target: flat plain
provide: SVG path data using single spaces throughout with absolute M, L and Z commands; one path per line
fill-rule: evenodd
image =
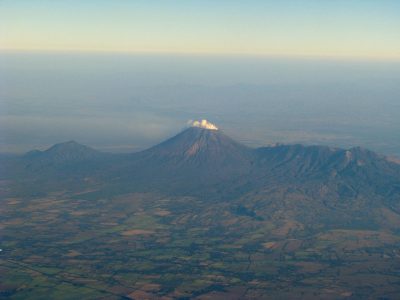
M 222 203 L 215 205 L 190 197 L 165 197 L 161 195 L 148 193 L 135 193 L 111 198 L 85 199 L 70 193 L 59 192 L 45 198 L 9 198 L 1 202 L 1 212 L 2 250 L 0 258 L 1 296 L 12 299 L 43 299 L 44 294 L 51 298 L 75 299 L 79 298 L 92 299 L 232 299 L 321 298 L 325 299 L 354 298 L 381 298 L 383 290 L 386 297 L 395 299 L 400 289 L 400 236 L 387 231 L 375 230 L 319 230 L 294 221 L 277 211 L 272 214 L 261 209 L 251 214 L 233 203 Z

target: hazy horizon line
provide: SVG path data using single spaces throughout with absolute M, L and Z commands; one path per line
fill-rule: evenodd
M 60 49 L 56 48 L 52 49 L 38 49 L 0 48 L 0 54 L 17 54 L 21 53 L 34 54 L 92 54 L 90 53 L 109 55 L 159 55 L 165 55 L 203 57 L 236 57 L 234 56 L 243 57 L 272 58 L 303 59 L 332 60 L 376 61 L 387 62 L 400 62 L 400 57 L 394 56 L 386 57 L 371 55 L 358 55 L 336 54 L 299 53 L 298 54 L 290 53 L 279 53 L 247 52 L 231 52 L 193 51 L 155 50 L 118 50 L 96 49 Z

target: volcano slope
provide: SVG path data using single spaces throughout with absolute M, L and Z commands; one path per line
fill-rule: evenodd
M 34 151 L 20 157 L 1 158 L 1 211 L 0 294 L 1 298 L 60 299 L 338 299 L 397 299 L 400 294 L 400 166 L 375 153 L 362 148 L 340 149 L 319 146 L 281 145 L 252 149 L 234 141 L 219 130 L 191 127 L 162 143 L 142 152 L 124 155 L 102 153 L 74 142 L 58 144 L 45 151 Z

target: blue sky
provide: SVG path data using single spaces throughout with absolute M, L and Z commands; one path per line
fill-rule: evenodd
M 135 52 L 236 54 L 334 56 L 367 57 L 389 59 L 400 59 L 400 1 L 359 1 L 353 0 L 339 1 L 224 1 L 167 1 L 128 1 L 124 0 L 102 1 L 75 1 L 21 0 L 17 1 L 3 0 L 0 4 L 0 49 L 7 50 L 110 51 Z

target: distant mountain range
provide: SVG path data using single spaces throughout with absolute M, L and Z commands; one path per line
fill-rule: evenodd
M 249 193 L 260 193 L 273 187 L 280 190 L 294 190 L 318 199 L 319 203 L 332 208 L 347 203 L 351 205 L 362 198 L 363 203 L 358 206 L 360 211 L 364 208 L 369 209 L 371 205 L 385 205 L 400 213 L 400 165 L 376 153 L 359 147 L 346 150 L 322 146 L 280 145 L 253 149 L 236 142 L 219 130 L 197 127 L 190 127 L 173 137 L 151 148 L 138 153 L 126 154 L 112 154 L 100 152 L 72 141 L 55 145 L 44 151 L 32 151 L 20 157 L 3 161 L 2 179 L 12 179 L 25 186 L 24 191 L 43 193 L 62 187 L 68 188 L 72 185 L 76 189 L 85 189 L 89 186 L 96 186 L 96 193 L 108 193 L 113 194 L 137 191 L 157 191 L 171 194 L 204 196 L 210 199 L 234 199 Z

